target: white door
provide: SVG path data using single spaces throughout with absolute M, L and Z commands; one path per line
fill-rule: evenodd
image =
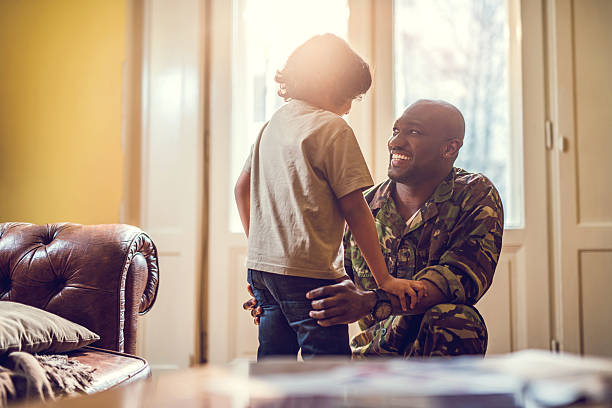
M 150 363 L 154 371 L 185 368 L 197 361 L 196 330 L 198 318 L 197 303 L 201 265 L 202 238 L 201 234 L 203 169 L 203 128 L 202 124 L 203 102 L 201 60 L 201 15 L 204 6 L 201 0 L 186 0 L 179 2 L 167 0 L 153 0 L 142 3 L 143 70 L 142 77 L 142 133 L 140 167 L 141 182 L 140 199 L 140 226 L 150 234 L 158 249 L 160 269 L 160 287 L 155 307 L 140 320 L 139 351 Z
M 551 156 L 554 204 L 554 225 L 555 333 L 563 351 L 612 357 L 612 297 L 610 293 L 612 281 L 612 184 L 610 177 L 612 173 L 612 82 L 609 75 L 612 70 L 612 2 L 605 0 L 557 0 L 547 2 L 549 27 L 550 83 L 550 113 L 554 136 L 554 149 Z

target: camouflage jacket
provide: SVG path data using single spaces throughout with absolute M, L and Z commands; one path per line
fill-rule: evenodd
M 390 273 L 398 278 L 430 281 L 446 295 L 450 303 L 474 305 L 490 287 L 501 249 L 503 229 L 503 212 L 501 200 L 495 187 L 485 176 L 454 168 L 438 186 L 409 224 L 399 214 L 391 195 L 395 183 L 389 179 L 365 192 L 366 199 L 374 216 L 382 250 Z M 384 322 L 376 322 L 370 317 L 362 318 L 359 323 L 363 332 L 351 340 L 354 354 L 380 354 L 386 351 L 400 353 L 409 333 L 399 333 L 411 325 L 401 319 L 410 319 L 412 316 L 392 316 Z M 345 257 L 345 268 L 358 286 L 364 289 L 374 289 L 377 285 L 351 234 L 348 230 L 344 237 Z M 373 343 L 374 336 L 388 346 L 383 350 Z

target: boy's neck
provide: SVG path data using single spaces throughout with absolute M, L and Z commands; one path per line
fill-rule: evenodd
M 350 105 L 349 101 L 345 102 L 344 104 L 338 105 L 334 103 L 330 100 L 325 100 L 314 102 L 316 101 L 302 100 L 304 102 L 316 107 L 336 114 L 340 116 L 347 114 L 350 109 Z

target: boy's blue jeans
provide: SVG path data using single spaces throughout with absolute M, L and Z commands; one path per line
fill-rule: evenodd
M 273 356 L 291 356 L 296 357 L 299 349 L 304 360 L 317 356 L 328 355 L 351 356 L 348 335 L 348 325 L 336 325 L 329 327 L 320 327 L 315 320 L 309 317 L 309 311 L 312 310 L 311 303 L 305 296 L 308 291 L 323 286 L 335 283 L 334 280 L 317 279 L 277 274 L 248 269 L 248 282 L 251 286 L 257 302 L 263 309 L 263 314 L 260 318 L 258 360 Z

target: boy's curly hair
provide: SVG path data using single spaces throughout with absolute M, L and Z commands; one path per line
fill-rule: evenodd
M 291 99 L 301 99 L 316 105 L 327 95 L 331 96 L 331 101 L 339 105 L 366 93 L 370 87 L 372 80 L 369 66 L 358 54 L 353 51 L 346 41 L 332 34 L 315 35 L 294 50 L 287 60 L 284 68 L 276 73 L 275 80 L 281 85 L 278 94 L 287 101 Z

